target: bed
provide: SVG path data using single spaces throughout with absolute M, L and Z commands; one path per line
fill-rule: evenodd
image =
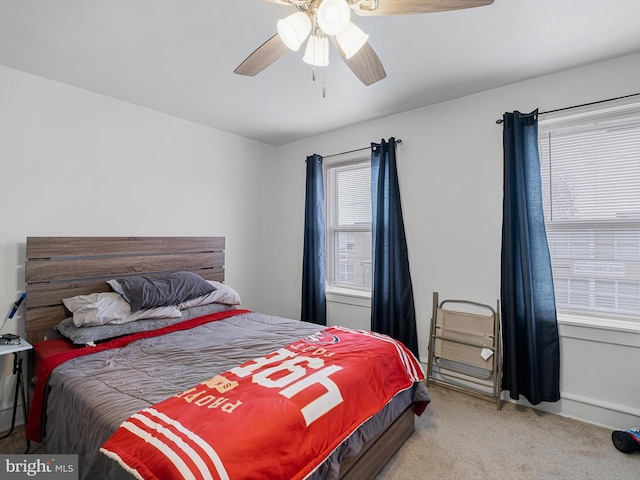
M 28 341 L 35 346 L 35 357 L 29 366 L 37 379 L 27 431 L 39 431 L 50 453 L 78 453 L 81 478 L 129 479 L 134 471 L 101 449 L 120 433 L 123 424 L 139 412 L 179 398 L 197 398 L 189 391 L 210 379 L 294 345 L 302 339 L 313 338 L 324 327 L 245 310 L 233 300 L 238 294 L 229 286 L 217 289 L 228 293 L 223 302 L 189 305 L 181 310 L 179 318 L 146 319 L 119 325 L 104 325 L 95 341 L 84 334 L 93 327 L 76 328 L 77 337 L 59 325 L 70 324 L 70 314 L 62 300 L 85 295 L 111 295 L 114 288 L 107 280 L 145 277 L 158 278 L 178 272 L 194 274 L 210 283 L 224 286 L 224 259 L 225 239 L 221 237 L 28 237 L 27 242 L 27 260 L 25 272 L 27 296 L 26 328 Z M 414 415 L 421 412 L 430 400 L 422 382 L 414 378 L 410 387 L 401 390 L 337 444 L 329 437 L 322 448 L 322 463 L 307 470 L 300 478 L 325 479 L 373 479 L 414 430 Z M 264 473 L 258 470 L 240 476 L 244 478 L 264 478 Z M 281 442 L 282 450 L 291 452 L 300 446 Z M 61 338 L 51 330 L 57 327 L 68 336 Z M 288 472 L 282 472 L 282 478 L 295 478 Z M 143 331 L 128 331 L 134 325 Z M 241 457 L 248 455 L 243 445 Z M 231 437 L 224 440 L 233 445 Z M 275 471 L 269 478 L 277 478 Z

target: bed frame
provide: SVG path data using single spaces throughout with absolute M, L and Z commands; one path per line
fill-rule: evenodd
M 26 326 L 27 340 L 32 344 L 47 339 L 47 332 L 70 315 L 62 304 L 62 299 L 95 292 L 110 291 L 106 279 L 131 275 L 160 275 L 179 270 L 189 270 L 208 280 L 225 281 L 225 237 L 27 237 L 25 278 L 26 290 Z M 340 472 L 340 480 L 355 480 L 365 478 L 374 478 L 414 431 L 414 410 L 412 405 L 384 431 L 368 442 L 357 456 L 343 463 Z M 29 379 L 34 373 L 30 370 Z M 31 358 L 30 369 L 34 362 Z

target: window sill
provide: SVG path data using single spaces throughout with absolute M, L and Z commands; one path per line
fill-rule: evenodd
M 562 313 L 558 313 L 557 317 L 559 324 L 578 326 L 597 329 L 615 331 L 636 333 L 640 333 L 640 322 L 622 320 L 605 318 L 591 317 Z
M 370 292 L 351 289 L 335 287 L 331 287 L 326 289 L 326 298 L 328 302 L 340 303 L 365 307 L 371 308 L 371 294 Z
M 640 347 L 640 323 L 615 319 L 588 317 L 568 314 L 558 313 L 558 321 L 559 333 L 561 337 L 605 343 L 635 347 Z

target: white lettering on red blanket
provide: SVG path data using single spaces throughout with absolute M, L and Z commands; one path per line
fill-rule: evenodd
M 339 365 L 326 366 L 322 358 L 305 356 L 300 356 L 295 350 L 308 351 L 307 345 L 298 343 L 279 350 L 272 356 L 260 358 L 230 371 L 239 378 L 244 378 L 255 372 L 252 376 L 252 381 L 264 387 L 277 389 L 279 394 L 289 399 L 317 384 L 324 386 L 327 390 L 315 398 L 310 399 L 308 403 L 301 407 L 300 411 L 304 418 L 307 426 L 335 407 L 343 401 L 339 387 L 330 379 L 330 375 L 342 369 Z M 271 366 L 263 370 L 259 370 L 266 366 Z
M 420 365 L 403 345 L 383 335 L 332 327 L 259 358 L 247 362 L 222 374 L 213 377 L 152 407 L 141 411 L 126 420 L 100 450 L 140 479 L 226 479 L 243 478 L 302 479 L 315 470 L 339 444 L 369 418 L 379 411 L 398 393 L 424 378 Z

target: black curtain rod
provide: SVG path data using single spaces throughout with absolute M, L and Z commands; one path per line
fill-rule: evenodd
M 613 101 L 632 97 L 636 96 L 640 96 L 640 92 L 633 94 L 622 96 L 591 102 L 578 105 L 570 106 L 547 111 L 538 112 L 539 115 L 553 113 L 566 110 L 599 104 Z M 496 120 L 496 124 L 503 124 L 503 119 Z
M 352 153 L 360 151 L 368 150 L 372 147 L 369 146 L 361 148 L 334 154 L 323 156 L 323 158 L 328 158 L 341 155 Z M 397 144 L 401 144 L 403 140 L 399 139 L 395 139 Z

